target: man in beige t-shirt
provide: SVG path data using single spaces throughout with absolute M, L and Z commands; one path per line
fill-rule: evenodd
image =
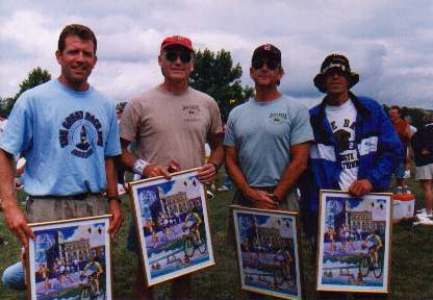
M 131 100 L 128 104 L 121 122 L 121 138 L 128 141 L 137 141 L 137 151 L 139 157 L 163 167 L 168 167 L 171 161 L 177 161 L 181 170 L 202 166 L 205 158 L 205 145 L 208 135 L 217 134 L 222 130 L 220 114 L 217 104 L 210 96 L 189 87 L 181 94 L 174 94 L 166 90 L 164 86 L 160 85 Z
M 219 110 L 217 104 L 211 97 L 188 86 L 188 79 L 193 67 L 193 58 L 194 54 L 191 41 L 187 38 L 180 36 L 171 36 L 163 40 L 158 60 L 164 79 L 162 84 L 131 100 L 126 107 L 120 123 L 122 150 L 121 160 L 124 165 L 135 173 L 145 177 L 164 176 L 168 178 L 169 173 L 193 168 L 200 167 L 198 178 L 204 183 L 210 183 L 215 176 L 218 168 L 222 163 L 224 154 L 222 146 L 223 128 Z M 188 275 L 173 281 L 171 299 L 191 299 L 191 283 Z M 137 296 L 141 299 L 153 299 L 151 289 L 146 289 L 143 274 L 143 266 L 138 267 L 136 288 Z M 136 250 L 138 245 L 133 245 L 138 238 L 130 234 L 128 245 L 129 250 Z M 137 142 L 138 157 L 127 150 L 128 146 L 133 141 Z M 205 164 L 205 145 L 207 141 L 212 149 L 209 159 Z

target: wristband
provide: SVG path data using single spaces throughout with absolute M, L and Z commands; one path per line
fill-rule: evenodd
M 133 169 L 132 169 L 134 173 L 139 175 L 143 175 L 144 170 L 149 164 L 150 163 L 142 159 L 137 159 L 134 164 Z

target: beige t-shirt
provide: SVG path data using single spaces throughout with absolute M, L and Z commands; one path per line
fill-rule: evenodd
M 222 134 L 222 124 L 220 112 L 217 104 L 213 98 L 201 92 L 191 88 L 181 95 L 174 95 L 164 90 L 160 85 L 132 99 L 125 108 L 120 124 L 120 137 L 131 142 L 135 140 L 138 146 L 138 155 L 145 160 L 159 165 L 166 166 L 173 160 L 177 161 L 183 170 L 201 166 L 204 162 L 205 154 L 205 145 L 208 135 Z

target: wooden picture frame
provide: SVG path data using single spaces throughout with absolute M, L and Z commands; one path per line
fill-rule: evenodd
M 241 289 L 251 292 L 275 297 L 283 299 L 302 299 L 301 273 L 299 228 L 298 221 L 298 213 L 280 210 L 269 210 L 243 207 L 241 206 L 231 205 L 233 216 L 239 269 L 241 285 Z
M 215 264 L 210 232 L 206 200 L 206 193 L 204 185 L 197 179 L 198 169 L 193 169 L 171 174 L 171 179 L 168 180 L 162 177 L 158 177 L 136 181 L 129 184 L 130 198 L 137 230 L 147 287 L 152 286 L 211 266 Z
M 112 300 L 111 258 L 110 237 L 108 232 L 110 215 L 101 215 L 103 216 L 88 217 L 57 221 L 29 224 L 35 236 L 34 240 L 30 238 L 29 249 L 26 261 L 26 277 L 28 285 L 28 299 L 35 300 L 76 299 L 103 299 Z
M 358 292 L 363 293 L 389 293 L 390 264 L 392 221 L 392 193 L 372 193 L 358 198 L 344 192 L 333 190 L 320 190 L 320 202 L 318 239 L 317 290 L 324 291 Z

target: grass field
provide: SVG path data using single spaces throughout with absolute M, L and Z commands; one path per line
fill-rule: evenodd
M 433 255 L 432 251 L 433 233 L 433 227 L 420 226 L 413 229 L 410 222 L 397 224 L 393 227 L 391 263 L 391 299 L 407 300 L 412 299 L 433 299 Z M 208 201 L 216 265 L 206 270 L 193 275 L 193 291 L 194 299 L 219 299 L 223 300 L 236 299 L 246 299 L 246 295 L 240 291 L 239 279 L 235 251 L 227 244 L 226 237 L 230 202 L 232 196 L 231 192 L 217 193 L 215 198 Z M 129 206 L 126 197 L 123 208 L 126 219 L 120 233 L 113 243 L 113 266 L 114 272 L 113 287 L 115 299 L 132 299 L 132 289 L 136 267 L 136 261 L 133 254 L 126 249 L 126 239 L 128 230 L 129 214 Z M 9 244 L 0 246 L 0 272 L 18 259 L 19 247 L 17 240 L 5 227 L 2 216 L 0 216 L 0 234 Z M 307 257 L 312 255 L 310 249 L 304 241 L 302 251 L 304 255 L 303 264 L 305 299 L 315 299 L 314 276 L 315 271 L 312 260 Z M 0 284 L 0 299 L 25 299 L 25 292 L 17 292 L 6 289 Z M 157 299 L 162 300 L 170 300 L 168 284 L 162 284 L 155 288 Z M 416 206 L 422 206 L 422 196 L 418 187 L 414 181 L 410 181 L 409 186 L 419 200 Z

